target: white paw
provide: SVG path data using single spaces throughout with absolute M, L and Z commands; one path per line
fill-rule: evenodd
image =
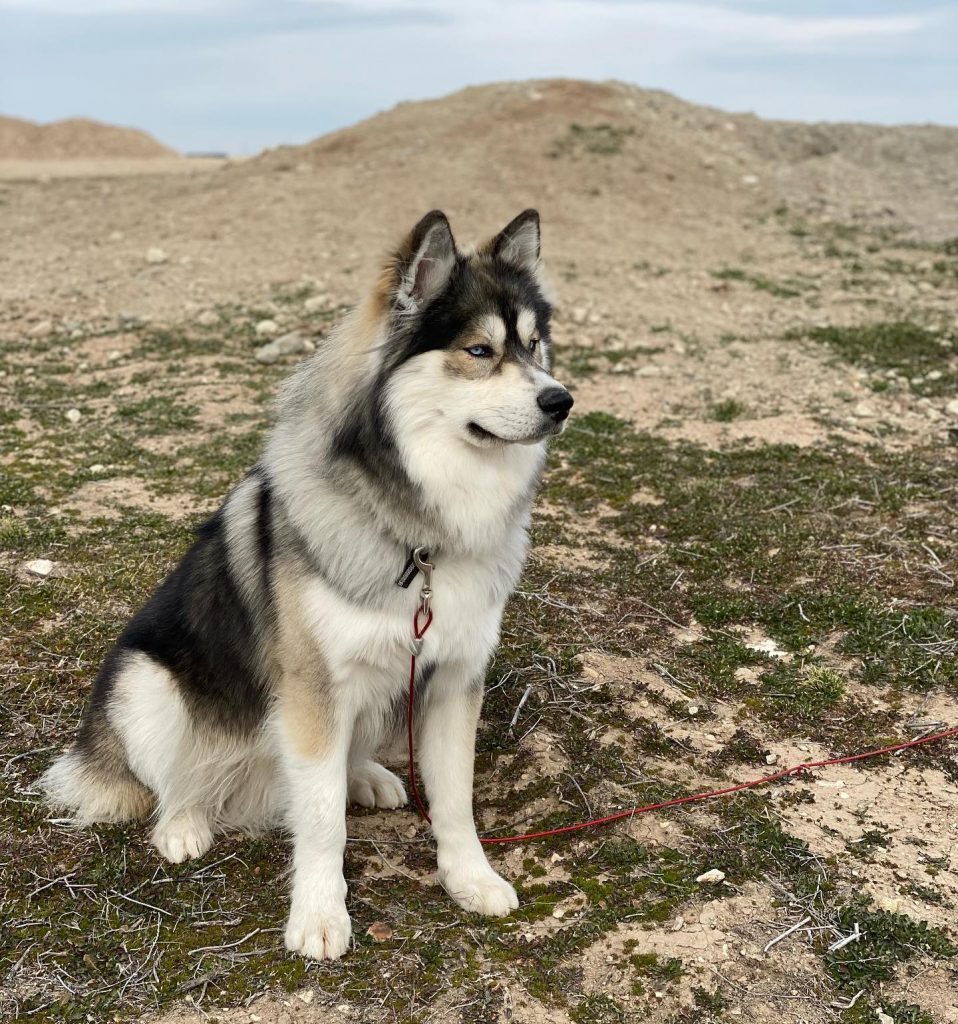
M 452 898 L 465 910 L 489 916 L 504 916 L 519 906 L 518 897 L 512 885 L 493 871 L 487 864 L 482 867 L 472 870 L 453 869 L 439 875 L 441 883 Z
M 317 905 L 304 901 L 294 901 L 285 934 L 285 943 L 288 950 L 316 960 L 334 960 L 340 958 L 349 948 L 351 936 L 351 922 L 344 903 L 331 903 L 327 905 Z
M 155 847 L 164 858 L 173 863 L 179 863 L 187 859 L 202 857 L 211 847 L 213 840 L 213 833 L 208 818 L 202 812 L 195 810 L 187 810 L 161 821 L 154 830 L 151 838 Z
M 375 762 L 367 761 L 350 767 L 348 785 L 349 802 L 365 807 L 391 809 L 403 806 L 407 801 L 406 791 L 400 779 L 393 773 Z

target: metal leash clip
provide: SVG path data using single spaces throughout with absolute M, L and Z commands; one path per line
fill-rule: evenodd
M 415 565 L 423 575 L 423 582 L 420 592 L 420 611 L 424 616 L 428 616 L 430 611 L 432 595 L 432 574 L 435 566 L 425 559 L 429 555 L 424 547 L 418 547 L 413 552 L 413 560 Z

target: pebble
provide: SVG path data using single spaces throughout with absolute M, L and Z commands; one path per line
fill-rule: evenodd
M 365 933 L 375 942 L 380 943 L 388 941 L 393 938 L 393 930 L 386 922 L 378 921 L 372 923 Z
M 80 422 L 82 415 L 80 411 L 76 408 L 71 408 L 66 412 L 65 417 L 70 424 L 76 424 Z
M 868 403 L 863 401 L 856 404 L 852 411 L 853 416 L 860 418 L 865 418 L 874 416 L 875 414 L 873 407 Z
M 28 336 L 31 338 L 37 338 L 44 337 L 52 331 L 53 327 L 52 323 L 48 320 L 44 320 L 33 326 L 28 332 Z
M 315 991 L 312 989 L 308 989 L 297 994 L 297 998 L 303 1003 L 308 1005 L 313 1002 L 315 995 Z
M 25 563 L 23 567 L 29 574 L 42 578 L 48 577 L 52 572 L 54 568 L 54 563 L 48 559 L 37 559 Z
M 167 262 L 169 258 L 168 254 L 163 249 L 156 247 L 152 247 L 146 250 L 145 259 L 148 264 L 159 265 Z
M 90 465 L 89 470 L 92 473 L 102 473 L 105 469 L 105 465 L 98 463 Z
M 571 319 L 576 324 L 585 324 L 588 315 L 587 311 L 584 307 L 578 306 L 580 307 L 574 307 L 571 311 Z
M 255 332 L 258 336 L 265 337 L 270 337 L 276 335 L 279 331 L 279 325 L 273 319 L 265 319 L 256 323 Z
M 953 416 L 958 416 L 958 398 L 949 401 L 946 406 L 945 409 L 946 414 Z
M 719 869 L 712 869 L 700 875 L 696 879 L 697 884 L 709 885 L 718 884 L 725 880 L 726 874 Z
M 895 1021 L 893 1017 L 882 1010 L 877 1010 L 876 1013 L 878 1024 L 895 1024 Z
M 277 339 L 262 346 L 255 353 L 255 357 L 258 362 L 266 364 L 275 363 L 282 356 L 307 353 L 315 351 L 315 345 L 312 340 L 304 337 L 297 332 L 291 332 Z
M 303 305 L 305 311 L 310 313 L 320 311 L 326 308 L 328 304 L 328 297 L 324 295 L 315 295 L 306 299 Z
M 758 177 L 752 174 L 747 174 L 742 176 L 741 180 L 744 185 L 751 186 L 757 185 L 759 181 Z
M 200 326 L 209 327 L 217 325 L 220 321 L 219 315 L 214 310 L 204 310 L 197 318 L 197 322 Z

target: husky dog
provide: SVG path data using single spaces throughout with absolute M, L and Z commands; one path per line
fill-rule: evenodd
M 403 732 L 412 624 L 420 587 L 409 585 L 411 550 L 425 548 L 433 565 L 433 621 L 420 658 L 416 721 L 419 760 L 431 808 L 440 882 L 461 907 L 488 915 L 504 915 L 518 905 L 514 888 L 490 867 L 477 836 L 472 811 L 474 745 L 485 671 L 498 639 L 501 615 L 525 560 L 530 509 L 550 438 L 562 430 L 574 399 L 551 375 L 550 304 L 541 274 L 539 214 L 528 209 L 476 252 L 459 251 L 443 212 L 428 213 L 386 262 L 375 290 L 284 386 L 277 421 L 261 459 L 201 530 L 187 554 L 126 627 L 94 682 L 76 742 L 50 768 L 41 783 L 51 804 L 72 809 L 79 824 L 143 817 L 155 804 L 152 843 L 172 863 L 206 854 L 218 830 L 286 824 L 294 837 L 291 911 L 285 934 L 287 948 L 317 959 L 338 959 L 351 942 L 343 866 L 346 803 L 394 809 L 407 801 L 402 782 L 374 758 Z

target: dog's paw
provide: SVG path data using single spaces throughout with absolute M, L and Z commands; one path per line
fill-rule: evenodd
M 350 802 L 368 808 L 394 809 L 405 805 L 407 801 L 406 791 L 400 779 L 393 773 L 375 762 L 366 761 L 350 768 L 348 784 L 348 793 Z
M 160 822 L 154 830 L 151 837 L 152 843 L 163 857 L 172 863 L 179 863 L 188 859 L 202 857 L 209 849 L 213 842 L 213 833 L 208 817 L 200 811 L 191 809 L 179 813 Z
M 294 903 L 285 932 L 285 943 L 288 950 L 315 960 L 334 960 L 340 958 L 349 948 L 351 937 L 351 922 L 344 903 L 334 903 L 324 906 L 298 906 Z
M 447 892 L 463 909 L 488 916 L 504 916 L 519 907 L 518 897 L 512 885 L 493 871 L 491 867 L 486 864 L 483 868 L 472 870 L 450 870 L 440 875 L 440 881 Z

